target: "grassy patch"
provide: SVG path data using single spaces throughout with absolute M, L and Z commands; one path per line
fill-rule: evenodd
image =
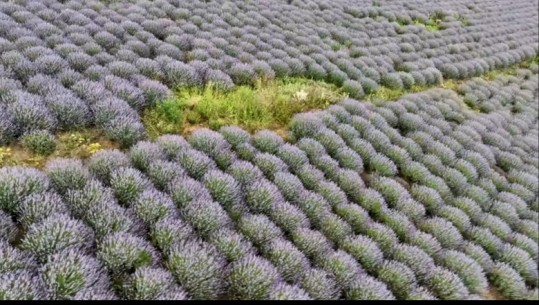
M 427 30 L 431 32 L 436 32 L 442 30 L 442 27 L 440 26 L 441 20 L 437 19 L 429 18 L 427 23 L 416 23 L 416 25 L 423 25 L 426 29 Z
M 251 132 L 266 128 L 276 130 L 282 129 L 287 125 L 294 114 L 311 110 L 324 108 L 347 96 L 340 89 L 333 85 L 318 81 L 299 78 L 286 78 L 272 81 L 258 81 L 254 87 L 246 86 L 240 86 L 228 92 L 224 92 L 215 88 L 211 84 L 202 88 L 193 88 L 181 89 L 175 92 L 174 96 L 145 111 L 142 116 L 150 139 L 166 133 L 185 133 L 196 127 L 208 127 L 214 129 L 227 125 L 237 125 Z
M 430 19 L 429 20 L 428 22 L 425 22 L 415 19 L 413 21 L 414 26 L 415 25 L 424 27 L 427 31 L 434 32 L 442 30 L 442 29 L 438 23 Z M 408 25 L 410 25 L 401 21 L 396 21 L 396 22 L 399 27 L 403 27 Z
M 457 92 L 460 85 L 466 81 L 451 79 L 446 79 L 448 80 L 444 80 L 442 84 L 440 86 L 441 88 L 449 90 L 453 90 L 453 91 Z
M 445 16 L 443 13 L 444 12 L 436 11 L 431 14 L 430 14 L 428 19 L 427 20 L 423 20 L 415 18 L 412 19 L 414 25 L 421 26 L 425 27 L 426 30 L 432 32 L 436 32 L 444 29 L 442 25 L 441 25 L 443 21 Z
M 435 19 L 431 17 L 432 18 L 429 18 L 427 22 L 422 21 L 417 19 L 413 19 L 413 24 L 418 26 L 422 26 L 425 27 L 426 30 L 432 32 L 436 32 L 442 30 L 442 27 L 440 26 L 441 20 L 437 19 Z
M 57 146 L 54 152 L 48 156 L 43 156 L 32 152 L 20 144 L 14 144 L 10 146 L 0 146 L 0 167 L 7 166 L 26 166 L 40 168 L 44 166 L 49 159 L 62 157 L 69 158 L 86 159 L 98 151 L 105 149 L 117 148 L 119 146 L 108 140 L 96 129 L 88 129 L 83 131 L 71 132 L 64 132 L 56 134 Z

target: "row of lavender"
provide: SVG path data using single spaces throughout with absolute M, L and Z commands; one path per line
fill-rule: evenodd
M 198 130 L 187 139 L 174 135 L 163 136 L 152 142 L 141 141 L 124 154 L 116 150 L 98 152 L 83 165 L 79 160 L 51 160 L 44 172 L 16 167 L 0 168 L 0 239 L 0 297 L 7 299 L 216 299 L 480 299 L 492 286 L 509 299 L 537 298 L 538 220 L 538 132 L 537 73 L 519 72 L 520 77 L 503 77 L 488 83 L 473 80 L 462 85 L 460 91 L 499 100 L 487 114 L 470 110 L 455 92 L 439 89 L 406 96 L 399 101 L 376 106 L 346 99 L 325 111 L 297 115 L 290 127 L 292 145 L 268 130 L 251 135 L 237 127 L 224 127 L 220 131 Z M 523 92 L 515 97 L 504 92 L 517 85 Z
M 259 78 L 298 76 L 324 80 L 343 86 L 356 99 L 373 92 L 381 85 L 393 88 L 408 88 L 414 85 L 439 84 L 443 78 L 466 78 L 515 64 L 537 55 L 537 3 L 530 1 L 517 1 L 508 8 L 504 0 L 482 3 L 466 0 L 457 0 L 434 4 L 424 0 L 410 1 L 400 4 L 389 1 L 378 1 L 361 5 L 354 1 L 255 1 L 246 3 L 242 1 L 113 1 L 108 5 L 96 0 L 58 1 L 54 0 L 36 1 L 19 0 L 0 3 L 0 144 L 5 144 L 32 130 L 68 130 L 97 125 L 111 139 L 127 147 L 146 137 L 138 112 L 167 96 L 170 89 L 185 86 L 199 86 L 211 82 L 225 90 L 241 84 L 252 84 Z M 431 32 L 418 24 L 426 24 L 433 18 L 441 19 L 439 31 Z

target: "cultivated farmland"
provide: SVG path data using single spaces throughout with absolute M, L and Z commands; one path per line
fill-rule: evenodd
M 506 1 L 449 0 L 445 1 L 333 0 L 254 1 L 108 0 L 33 1 L 17 0 L 0 2 L 0 299 L 143 300 L 255 299 L 292 300 L 301 299 L 396 300 L 538 299 L 539 219 L 539 3 L 530 0 Z

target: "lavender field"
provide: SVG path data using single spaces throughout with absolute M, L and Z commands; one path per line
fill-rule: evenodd
M 0 300 L 205 300 L 209 299 L 288 300 L 426 300 L 539 299 L 539 2 L 529 0 L 507 1 L 448 0 L 444 1 L 332 0 L 225 1 L 221 0 L 70 0 L 0 1 Z M 90 141 L 66 145 L 64 137 L 85 132 L 96 136 Z M 263 112 L 292 108 L 269 118 Z M 263 118 L 270 121 L 260 125 L 244 123 Z

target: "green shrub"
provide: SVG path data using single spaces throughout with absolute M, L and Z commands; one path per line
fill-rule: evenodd
M 23 136 L 22 141 L 23 146 L 28 149 L 32 152 L 41 155 L 46 156 L 52 154 L 56 150 L 57 144 L 55 137 L 47 131 L 43 130 L 37 130 L 39 131 L 34 131 L 27 134 Z

